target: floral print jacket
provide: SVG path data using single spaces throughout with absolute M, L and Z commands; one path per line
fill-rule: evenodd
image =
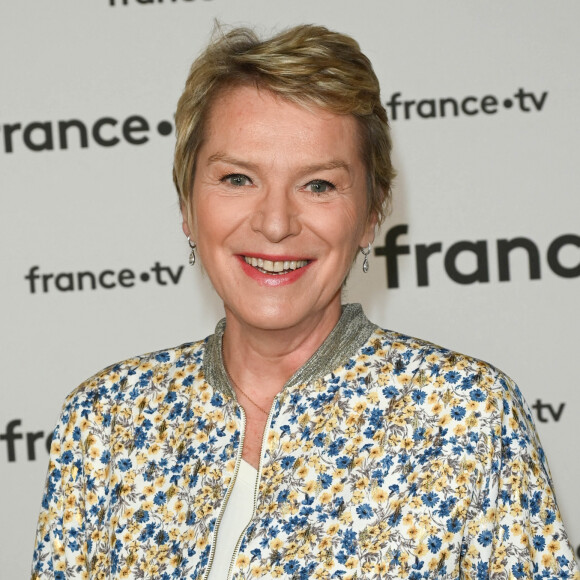
M 230 578 L 339 579 L 509 579 L 516 578 L 551 579 L 580 578 L 554 498 L 548 467 L 527 407 L 514 383 L 491 365 L 426 342 L 381 329 L 368 322 L 359 305 L 347 305 L 336 328 L 309 362 L 293 376 L 273 403 L 264 436 L 253 515 L 239 541 L 231 565 Z M 112 366 L 85 382 L 68 397 L 53 439 L 48 477 L 38 528 L 33 567 L 33 579 L 203 579 L 209 572 L 221 518 L 240 463 L 246 421 L 228 382 L 220 355 L 223 320 L 207 340 L 134 358 Z

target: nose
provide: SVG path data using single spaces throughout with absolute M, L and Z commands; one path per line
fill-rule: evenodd
M 256 209 L 251 220 L 251 226 L 253 231 L 261 233 L 269 241 L 273 243 L 279 243 L 288 237 L 297 235 L 301 229 L 298 204 L 294 198 L 293 193 L 280 188 L 269 189 L 261 198 L 257 204 Z

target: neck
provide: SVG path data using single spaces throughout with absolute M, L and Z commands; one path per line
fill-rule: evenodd
M 340 296 L 334 305 L 318 313 L 313 314 L 290 328 L 278 329 L 265 329 L 249 325 L 240 320 L 233 312 L 226 309 L 226 328 L 223 338 L 223 352 L 225 365 L 233 381 L 238 385 L 256 395 L 267 406 L 292 375 L 308 361 L 328 336 L 339 320 L 341 313 Z

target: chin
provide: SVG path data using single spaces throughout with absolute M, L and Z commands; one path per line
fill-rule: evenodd
M 294 306 L 286 302 L 280 302 L 272 304 L 261 304 L 257 305 L 253 308 L 245 308 L 236 312 L 241 321 L 247 325 L 266 330 L 282 330 L 290 328 L 299 323 L 303 318 L 307 316 L 306 312 L 297 312 Z
M 226 312 L 230 311 L 242 324 L 265 330 L 283 330 L 290 329 L 299 325 L 303 322 L 317 316 L 329 308 L 333 310 L 335 301 L 340 312 L 340 291 L 321 306 L 319 300 L 305 300 L 295 297 L 285 299 L 258 297 L 254 300 L 246 300 L 243 305 L 233 304 L 229 307 L 225 305 Z

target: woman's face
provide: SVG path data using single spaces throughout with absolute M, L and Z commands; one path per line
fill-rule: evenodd
M 319 109 L 306 109 L 278 98 L 268 91 L 242 86 L 222 92 L 213 104 L 206 126 L 206 135 L 197 157 L 196 172 L 189 213 L 184 207 L 183 230 L 197 244 L 199 256 L 216 290 L 224 302 L 226 314 L 235 316 L 241 324 L 262 329 L 288 329 L 317 320 L 340 317 L 340 289 L 358 250 L 373 241 L 375 218 L 367 219 L 366 172 L 360 156 L 358 127 L 354 116 L 338 115 Z

